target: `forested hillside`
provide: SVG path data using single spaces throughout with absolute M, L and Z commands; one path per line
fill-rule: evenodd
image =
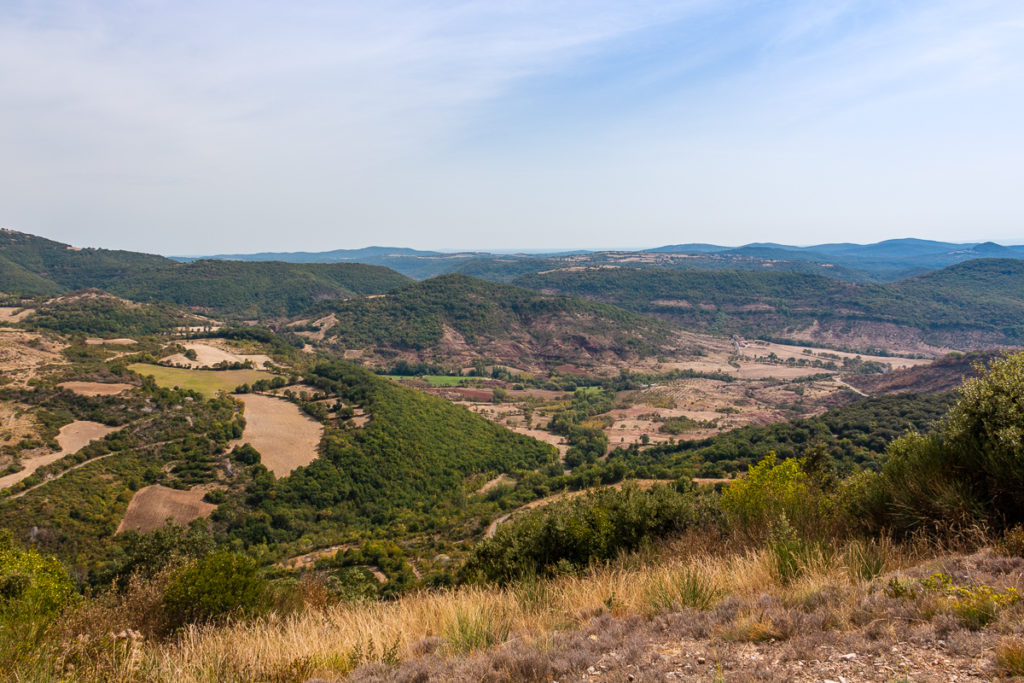
M 647 318 L 614 306 L 559 296 L 540 295 L 525 289 L 488 282 L 461 275 L 445 275 L 398 289 L 383 296 L 321 305 L 320 312 L 333 312 L 338 322 L 326 332 L 328 340 L 336 340 L 348 348 L 377 347 L 431 353 L 470 351 L 513 362 L 530 357 L 564 358 L 578 354 L 625 356 L 651 353 L 671 342 L 671 327 L 659 321 Z
M 331 398 L 360 408 L 372 416 L 362 429 L 328 429 L 323 441 L 321 457 L 278 482 L 257 475 L 233 514 L 225 511 L 227 533 L 250 544 L 291 542 L 303 536 L 334 540 L 358 529 L 367 531 L 401 521 L 410 531 L 442 527 L 463 515 L 467 479 L 476 473 L 490 477 L 519 470 L 532 470 L 552 463 L 556 452 L 551 446 L 510 431 L 446 401 L 386 380 L 349 363 L 335 361 L 314 366 L 304 380 Z
M 269 262 L 200 261 L 181 263 L 158 256 L 132 252 L 77 248 L 25 234 L 7 231 L 0 233 L 0 292 L 17 296 L 51 295 L 93 287 L 135 301 L 175 304 L 227 317 L 254 318 L 297 315 L 319 301 L 381 293 L 408 282 L 407 278 L 387 268 L 353 263 L 323 264 L 292 264 Z
M 667 318 L 686 327 L 751 336 L 793 336 L 811 326 L 828 330 L 837 336 L 857 325 L 893 325 L 934 345 L 965 349 L 981 348 L 997 344 L 1020 344 L 1024 339 L 1024 261 L 1000 259 L 981 259 L 960 264 L 935 272 L 889 284 L 859 284 L 842 282 L 819 276 L 792 273 L 725 271 L 713 272 L 615 268 L 559 271 L 518 277 L 515 283 L 539 291 L 584 297 Z

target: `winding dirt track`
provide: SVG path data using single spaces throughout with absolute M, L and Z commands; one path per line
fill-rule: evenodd
M 97 440 L 118 429 L 94 422 L 84 421 L 76 421 L 62 427 L 57 437 L 57 441 L 60 447 L 60 451 L 28 459 L 23 463 L 25 468 L 20 471 L 0 478 L 0 489 L 8 488 L 32 475 L 36 470 L 59 460 L 80 450 L 93 440 Z

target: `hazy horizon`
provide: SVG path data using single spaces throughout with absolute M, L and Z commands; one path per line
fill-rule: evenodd
M 624 245 L 787 243 L 870 242 L 906 237 L 956 242 L 1024 243 L 1024 208 L 1017 185 L 1024 136 L 1024 5 L 1008 0 L 952 1 L 792 0 L 776 3 L 707 0 L 559 2 L 311 3 L 81 2 L 12 0 L 0 8 L 0 226 L 70 243 L 174 255 L 333 250 L 383 244 L 438 251 L 595 250 Z

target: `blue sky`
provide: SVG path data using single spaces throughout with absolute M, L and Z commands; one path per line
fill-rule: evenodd
M 169 253 L 331 249 L 382 244 L 445 249 L 550 249 L 654 246 L 679 242 L 866 242 L 906 236 L 963 241 L 1024 242 L 1024 125 L 1024 4 L 1016 0 L 934 1 L 752 0 L 420 2 L 4 1 L 0 12 L 0 225 L 73 243 Z

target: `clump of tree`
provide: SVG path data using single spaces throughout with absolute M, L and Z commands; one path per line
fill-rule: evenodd
M 880 474 L 865 483 L 865 513 L 873 525 L 907 531 L 923 528 L 957 528 L 979 523 L 998 528 L 1024 521 L 1024 352 L 994 359 L 988 368 L 978 367 L 979 376 L 966 381 L 960 391 L 960 397 L 935 429 L 927 433 L 912 432 L 896 440 L 888 449 L 888 458 Z
M 596 561 L 608 560 L 622 553 L 635 550 L 644 544 L 708 521 L 699 496 L 694 490 L 681 491 L 673 486 L 656 486 L 644 491 L 636 485 L 627 483 L 620 489 L 602 489 L 530 512 L 498 528 L 494 536 L 477 544 L 460 572 L 463 579 L 506 582 L 538 575 L 546 576 L 579 570 Z

